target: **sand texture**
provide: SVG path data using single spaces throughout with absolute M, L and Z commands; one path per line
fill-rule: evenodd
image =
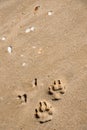
M 0 0 L 0 130 L 87 130 L 87 0 Z M 55 84 L 55 80 L 57 83 L 59 79 L 61 82 L 61 87 L 59 84 Z M 35 113 L 35 108 L 36 109 L 36 116 Z M 35 79 L 37 80 L 35 83 Z

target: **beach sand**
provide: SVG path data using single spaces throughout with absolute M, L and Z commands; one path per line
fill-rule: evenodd
M 25 0 L 0 0 L 0 130 L 87 130 L 87 75 L 87 0 Z M 37 118 L 35 118 L 34 113 L 39 101 L 43 100 L 47 100 L 53 106 L 54 110 L 53 118 L 51 121 L 41 124 L 39 123 Z M 48 94 L 48 87 L 52 84 L 54 80 L 61 80 L 66 88 L 66 94 L 62 95 L 62 99 L 57 101 L 53 101 L 51 95 Z M 21 103 L 17 96 L 27 94 L 27 103 Z M 37 78 L 37 86 L 34 86 L 34 79 Z

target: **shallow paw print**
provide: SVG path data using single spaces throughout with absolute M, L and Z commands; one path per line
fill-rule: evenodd
M 46 101 L 40 101 L 39 103 L 39 107 L 35 109 L 35 116 L 38 120 L 40 123 L 44 123 L 52 120 L 53 116 L 53 111 L 54 113 L 53 107 Z
M 26 103 L 27 101 L 27 94 L 22 94 L 24 95 L 20 95 L 16 96 L 18 97 L 18 100 L 20 100 L 20 103 Z
M 51 96 L 52 94 L 52 100 L 60 100 L 62 98 L 61 95 L 62 93 L 63 95 L 66 91 L 65 85 L 64 87 L 60 80 L 57 80 L 56 82 L 56 79 L 52 85 L 49 86 L 51 87 L 48 87 L 48 92 Z

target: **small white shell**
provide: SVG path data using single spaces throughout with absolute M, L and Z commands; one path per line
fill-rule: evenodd
M 22 54 L 19 56 L 23 57 L 25 55 Z
M 39 48 L 38 53 L 39 54 L 43 53 L 42 52 L 42 48 Z
M 35 27 L 31 27 L 30 30 L 33 31 L 35 30 Z
M 1 40 L 4 41 L 7 39 L 4 37 L 2 37 Z
M 12 51 L 12 46 L 9 46 L 7 49 L 9 54 L 10 53 L 11 55 Z
M 32 29 L 28 28 L 25 30 L 25 33 L 29 33 L 31 30 Z
M 32 46 L 33 49 L 37 48 L 35 47 L 37 46 Z
M 54 13 L 51 11 L 49 11 L 48 14 L 50 16 Z
M 25 62 L 23 63 L 22 64 L 23 67 L 27 65 L 26 64 Z

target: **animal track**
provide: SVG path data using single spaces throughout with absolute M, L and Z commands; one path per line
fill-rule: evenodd
M 19 98 L 21 103 L 26 103 L 27 101 L 27 94 L 22 94 L 24 95 L 18 95 L 18 100 Z
M 34 10 L 34 14 L 36 14 L 40 7 L 39 5 L 35 7 Z
M 52 94 L 52 100 L 60 100 L 62 98 L 61 95 L 62 93 L 63 95 L 66 91 L 66 90 L 65 86 L 63 86 L 60 80 L 56 80 L 58 81 L 54 80 L 54 82 L 52 85 L 51 84 L 49 88 L 48 86 L 48 92 L 51 96 Z
M 41 101 L 40 100 L 39 105 L 35 110 L 35 116 L 38 120 L 40 123 L 44 123 L 52 120 L 53 118 L 54 109 L 51 104 L 46 101 Z M 61 82 L 60 80 L 56 80 L 58 81 L 54 80 L 54 82 L 52 85 L 51 84 L 49 88 L 48 86 L 48 93 L 52 96 L 52 100 L 60 100 L 62 97 L 62 93 L 63 95 L 66 91 L 66 88 L 65 87 Z
M 44 123 L 52 120 L 53 116 L 54 109 L 53 108 L 51 104 L 46 101 L 40 101 L 39 103 L 39 107 L 35 109 L 35 116 L 38 120 L 40 123 Z

